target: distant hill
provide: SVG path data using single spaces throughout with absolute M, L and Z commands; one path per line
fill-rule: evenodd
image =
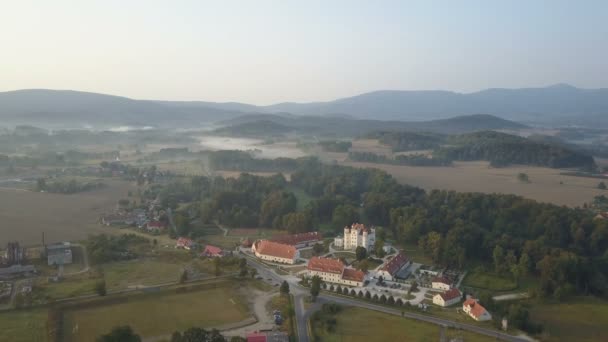
M 63 126 L 96 125 L 170 126 L 187 127 L 194 123 L 201 123 L 227 119 L 233 117 L 243 115 L 243 112 L 226 110 L 204 106 L 196 103 L 180 102 L 164 102 L 128 99 L 124 97 L 75 91 L 33 89 L 5 92 L 0 93 L 0 119 L 6 124 L 10 123 L 25 124 L 29 123 L 38 125 L 42 124 Z
M 474 115 L 458 117 L 448 119 L 417 122 L 384 121 L 376 120 L 362 120 L 334 117 L 310 116 L 292 116 L 268 114 L 256 114 L 254 115 L 247 115 L 219 122 L 222 126 L 230 126 L 262 121 L 275 123 L 290 128 L 301 134 L 342 137 L 347 136 L 361 136 L 377 131 L 389 131 L 393 132 L 404 131 L 420 131 L 447 134 L 455 134 L 485 130 L 514 130 L 527 127 L 521 124 L 489 115 Z

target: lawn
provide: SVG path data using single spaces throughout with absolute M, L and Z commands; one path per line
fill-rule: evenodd
M 462 286 L 483 289 L 494 291 L 509 291 L 517 289 L 517 284 L 514 280 L 507 278 L 502 277 L 489 273 L 473 272 L 469 272 L 463 282 Z
M 135 285 L 153 285 L 175 281 L 177 281 L 185 265 L 161 260 L 151 259 L 137 259 L 129 261 L 110 263 L 102 265 L 107 287 L 110 289 L 120 289 Z
M 336 329 L 332 332 L 322 331 L 311 321 L 313 332 L 325 342 L 342 341 L 366 342 L 371 341 L 428 341 L 439 340 L 441 335 L 441 329 L 439 326 L 414 320 L 386 314 L 360 308 L 345 308 L 339 313 L 334 316 L 337 321 Z M 462 337 L 465 341 L 470 342 L 493 341 L 493 339 L 480 335 L 459 330 L 449 329 L 445 331 L 445 337 L 450 338 Z
M 46 331 L 47 309 L 35 309 L 33 310 L 27 310 L 11 311 L 0 313 L 0 341 L 23 342 L 42 342 L 46 341 Z
M 578 341 L 585 342 L 606 341 L 606 335 L 608 324 L 608 302 L 604 300 L 591 297 L 580 297 L 572 299 L 565 303 L 547 304 L 539 303 L 532 306 L 531 315 L 533 321 L 543 324 L 544 331 L 541 337 L 543 341 Z
M 94 287 L 96 283 L 100 278 L 96 278 L 93 276 L 79 276 L 77 277 L 72 277 L 66 278 L 62 281 L 57 283 L 49 282 L 45 279 L 39 278 L 34 289 L 36 295 L 48 300 L 52 300 L 95 293 L 94 292 Z
M 182 293 L 151 294 L 142 296 L 125 298 L 125 302 L 86 308 L 75 309 L 65 312 L 63 329 L 66 337 L 66 341 L 94 341 L 96 337 L 111 330 L 114 326 L 123 325 L 129 325 L 141 336 L 145 338 L 168 335 L 177 330 L 182 331 L 192 327 L 199 327 L 210 328 L 241 321 L 250 316 L 246 306 L 233 288 L 227 284 L 225 287 Z

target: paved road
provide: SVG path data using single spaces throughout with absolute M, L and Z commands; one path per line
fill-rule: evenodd
M 275 272 L 248 255 L 248 264 L 252 267 L 256 268 L 258 274 L 266 279 L 270 279 L 279 283 L 286 279 L 289 283 L 291 292 L 294 296 L 294 303 L 296 316 L 298 339 L 301 342 L 306 342 L 310 341 L 310 337 L 308 333 L 307 324 L 310 314 L 314 311 L 315 307 L 313 307 L 308 310 L 304 310 L 304 298 L 309 295 L 309 290 L 299 285 L 297 278 L 290 276 L 283 277 L 276 274 Z M 499 332 L 498 331 L 464 323 L 456 322 L 431 316 L 404 311 L 402 316 L 408 318 L 426 322 L 442 326 L 451 327 L 473 332 L 505 341 L 514 342 L 519 342 L 528 341 L 527 339 Z M 360 307 L 394 315 L 401 316 L 402 311 L 342 296 L 334 295 L 326 292 L 322 292 L 317 299 L 318 303 L 315 306 L 324 302 L 333 301 L 344 305 Z

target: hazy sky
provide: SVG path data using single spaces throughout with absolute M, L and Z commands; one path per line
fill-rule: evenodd
M 0 91 L 28 88 L 73 89 L 107 93 L 147 99 L 234 101 L 262 104 L 278 102 L 327 100 L 380 89 L 442 89 L 468 92 L 490 87 L 512 87 L 541 86 L 563 82 L 582 87 L 608 87 L 608 1 L 509 0 L 503 1 L 404 1 L 310 1 L 168 1 L 100 0 L 50 1 L 0 0 Z

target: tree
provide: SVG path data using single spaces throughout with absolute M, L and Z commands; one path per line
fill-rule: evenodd
M 284 295 L 285 295 L 289 294 L 290 290 L 289 284 L 284 280 L 281 285 L 280 288 L 280 293 Z
M 310 292 L 312 297 L 313 301 L 317 299 L 315 298 L 319 295 L 320 291 L 321 282 L 322 282 L 320 277 L 315 275 L 315 276 L 312 277 L 311 286 Z
M 324 245 L 319 243 L 313 245 L 313 251 L 315 255 L 319 255 L 323 253 L 325 250 Z
M 215 276 L 217 276 L 221 275 L 221 269 L 220 258 L 214 258 L 213 260 L 214 268 L 214 272 Z
M 528 183 L 530 182 L 529 177 L 526 173 L 520 173 L 517 175 L 517 179 L 521 182 Z
M 99 342 L 141 342 L 141 337 L 134 332 L 130 326 L 119 326 L 114 328 L 113 328 L 111 332 L 107 334 L 99 336 L 96 340 Z
M 248 273 L 247 268 L 247 262 L 245 258 L 241 258 L 239 261 L 239 267 L 240 271 L 239 273 L 240 277 L 245 277 L 247 274 Z
M 607 188 L 606 184 L 604 182 L 600 182 L 597 187 L 597 188 L 602 190 L 606 190 Z
M 378 295 L 376 294 L 374 294 L 372 298 L 372 300 L 377 302 L 379 299 Z
M 282 224 L 283 228 L 287 229 L 291 233 L 298 233 L 307 232 L 311 230 L 313 226 L 312 217 L 310 212 L 295 212 L 284 215 L 282 218 Z
M 409 289 L 408 290 L 408 294 L 412 294 L 410 293 L 415 292 L 418 290 L 418 284 L 415 280 L 411 285 Z
M 345 204 L 341 205 L 337 205 L 333 211 L 332 218 L 332 226 L 337 229 L 340 229 L 346 226 L 350 225 L 354 222 L 359 222 L 359 213 L 357 208 L 351 205 Z
M 369 262 L 367 260 L 363 260 L 359 262 L 358 267 L 361 271 L 366 272 L 369 270 Z
M 505 259 L 504 258 L 504 252 L 503 248 L 499 245 L 496 245 L 496 246 L 493 251 L 493 259 L 495 272 L 498 274 L 502 274 L 503 272 Z
M 184 269 L 181 274 L 180 276 L 179 283 L 181 284 L 185 283 L 188 279 L 188 274 L 187 270 Z
M 387 301 L 387 297 L 383 294 L 382 294 L 379 299 L 381 303 L 385 304 Z
M 371 292 L 367 291 L 365 293 L 365 299 L 370 300 L 372 298 L 370 293 Z
M 360 261 L 366 258 L 367 256 L 367 251 L 365 247 L 359 246 L 358 246 L 355 251 L 356 257 L 357 260 Z
M 382 258 L 385 256 L 384 245 L 384 241 L 380 239 L 377 239 L 375 242 L 374 247 L 374 251 L 377 257 Z
M 392 306 L 393 305 L 395 305 L 395 300 L 393 296 L 390 296 L 387 301 L 388 304 Z
M 342 289 L 341 285 L 338 285 L 336 289 L 336 291 L 338 294 L 342 294 Z
M 519 260 L 518 264 L 519 270 L 519 275 L 524 277 L 527 276 L 532 267 L 532 264 L 530 259 L 527 253 L 522 253 Z
M 257 272 L 257 269 L 253 268 L 250 270 L 250 274 L 252 279 L 256 276 Z
M 105 296 L 107 293 L 106 288 L 106 284 L 105 279 L 103 279 L 95 283 L 95 292 L 100 296 Z

